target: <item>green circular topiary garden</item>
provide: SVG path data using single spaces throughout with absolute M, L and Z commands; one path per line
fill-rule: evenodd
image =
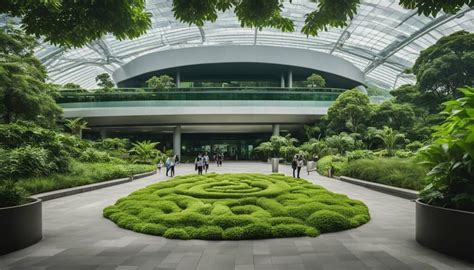
M 171 180 L 160 182 L 139 190 L 119 200 L 115 204 L 104 209 L 104 216 L 116 223 L 120 227 L 138 232 L 176 239 L 186 239 L 231 240 L 306 236 L 316 237 L 321 233 L 338 231 L 356 227 L 366 223 L 370 218 L 367 206 L 360 201 L 351 199 L 344 195 L 330 192 L 305 180 L 293 178 L 278 174 L 265 175 L 261 174 L 208 174 L 206 175 L 195 175 L 179 176 Z

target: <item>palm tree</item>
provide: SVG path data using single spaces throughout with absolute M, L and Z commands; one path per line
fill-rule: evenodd
M 153 142 L 146 140 L 146 141 L 134 143 L 133 142 L 132 147 L 129 151 L 131 158 L 133 163 L 152 164 L 156 159 L 160 153 L 160 151 L 156 149 L 156 146 L 160 143 L 158 142 Z
M 388 156 L 392 156 L 394 155 L 394 151 L 397 145 L 397 142 L 405 138 L 404 134 L 402 134 L 395 130 L 386 126 L 384 126 L 383 130 L 379 130 L 377 137 L 378 138 L 382 140 L 388 155 Z
M 81 118 L 75 118 L 73 119 L 66 119 L 65 126 L 70 129 L 71 133 L 79 137 L 80 138 L 82 138 L 82 130 L 87 129 L 88 129 L 87 125 L 89 124 L 84 120 Z

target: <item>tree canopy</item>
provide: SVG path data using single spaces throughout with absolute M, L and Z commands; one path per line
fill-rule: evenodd
M 46 83 L 47 75 L 46 69 L 34 55 L 33 49 L 36 45 L 36 40 L 22 31 L 8 24 L 0 29 L 0 113 L 4 123 L 10 123 L 19 120 L 33 121 L 43 126 L 53 127 L 56 121 L 60 116 L 62 112 L 60 108 L 55 102 L 54 98 L 57 94 L 57 89 L 53 85 Z
M 68 47 L 79 47 L 110 33 L 120 40 L 128 38 L 135 38 L 145 33 L 151 26 L 151 13 L 146 11 L 145 0 L 127 0 L 105 1 L 84 0 L 80 1 L 64 0 L 3 0 L 0 9 L 0 13 L 21 18 L 23 26 L 27 33 L 40 37 L 45 37 L 45 40 L 57 45 Z M 217 20 L 219 12 L 233 10 L 243 27 L 252 27 L 256 28 L 271 27 L 286 31 L 294 31 L 295 23 L 290 19 L 283 16 L 282 12 L 284 0 L 173 0 L 172 10 L 176 18 L 182 22 L 202 26 L 206 22 L 213 22 Z M 315 10 L 306 14 L 304 24 L 301 31 L 307 35 L 316 35 L 330 27 L 345 27 L 357 12 L 361 0 L 348 0 L 344 1 L 320 0 Z M 440 12 L 455 13 L 465 5 L 474 7 L 474 0 L 459 0 L 455 1 L 435 0 L 398 0 L 402 6 L 409 9 L 417 10 L 419 14 L 435 16 Z
M 331 106 L 328 110 L 328 117 L 329 121 L 328 128 L 337 133 L 345 131 L 350 132 L 357 132 L 362 129 L 370 119 L 372 111 L 368 96 L 356 90 L 350 90 L 341 94 Z
M 453 34 L 441 38 L 432 46 L 422 51 L 416 61 L 413 67 L 413 71 L 417 78 L 417 84 L 422 93 L 432 93 L 435 97 L 448 99 L 459 95 L 459 92 L 455 90 L 460 87 L 474 85 L 474 33 L 470 33 L 465 31 L 460 31 Z

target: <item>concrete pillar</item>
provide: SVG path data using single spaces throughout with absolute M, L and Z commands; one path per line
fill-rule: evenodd
M 100 132 L 101 139 L 106 139 L 108 134 L 107 130 L 105 129 L 101 129 Z
M 175 83 L 177 88 L 180 88 L 181 78 L 180 70 L 177 70 L 176 74 L 176 78 Z
M 280 124 L 273 124 L 272 127 L 272 136 L 280 136 Z
M 288 88 L 292 88 L 293 84 L 293 75 L 291 70 L 289 70 L 288 73 Z
M 174 154 L 178 156 L 181 161 L 181 127 L 182 126 L 178 125 L 174 128 L 173 139 L 173 150 Z
M 284 74 L 282 71 L 281 76 L 281 88 L 285 88 L 285 81 Z

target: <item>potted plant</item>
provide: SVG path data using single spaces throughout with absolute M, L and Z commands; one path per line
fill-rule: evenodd
M 291 134 L 287 134 L 286 136 L 272 136 L 269 141 L 261 143 L 257 148 L 256 146 L 255 151 L 260 152 L 266 155 L 271 162 L 272 166 L 272 172 L 278 172 L 278 166 L 282 155 L 284 156 L 286 155 L 295 149 L 294 144 L 298 141 L 294 138 L 291 138 Z
M 464 93 L 464 97 L 444 103 L 445 107 L 443 114 L 448 115 L 442 125 L 435 127 L 436 131 L 433 135 L 433 144 L 422 149 L 420 153 L 425 162 L 431 169 L 427 176 L 428 184 L 420 194 L 420 198 L 416 203 L 416 240 L 422 245 L 450 255 L 474 261 L 474 141 L 474 88 L 464 88 L 459 90 Z
M 0 182 L 0 240 L 0 255 L 12 252 L 34 244 L 42 239 L 42 209 L 41 200 L 37 199 L 29 198 L 25 190 L 20 187 L 14 182 L 10 180 Z
M 18 184 L 16 180 L 24 176 L 37 175 L 48 168 L 46 160 L 47 153 L 43 148 L 27 146 L 7 150 L 0 148 L 0 248 L 0 255 L 15 251 L 31 245 L 42 239 L 42 207 L 41 200 L 30 198 L 28 193 L 21 187 Z

